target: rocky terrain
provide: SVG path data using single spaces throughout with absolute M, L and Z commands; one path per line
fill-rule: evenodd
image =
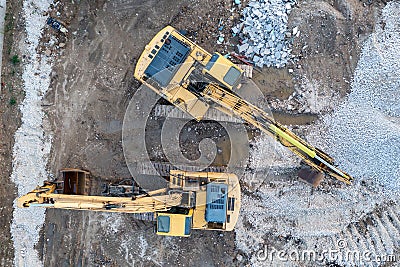
M 3 249 L 0 253 L 0 266 L 152 266 L 156 265 L 235 266 L 398 266 L 400 244 L 399 183 L 399 85 L 400 2 L 396 1 L 327 0 L 305 1 L 228 1 L 168 0 L 162 1 L 108 0 L 92 1 L 20 1 L 7 2 L 6 30 L 4 39 L 0 119 L 2 123 L 0 218 L 4 226 L 0 238 Z M 132 103 L 139 104 L 138 110 L 149 112 L 148 119 L 144 123 L 146 156 L 137 158 L 136 172 L 147 174 L 157 168 L 165 172 L 173 165 L 164 151 L 161 133 L 169 129 L 179 129 L 179 140 L 183 145 L 182 155 L 189 161 L 214 155 L 208 167 L 224 171 L 234 155 L 246 160 L 240 175 L 242 190 L 242 209 L 236 231 L 223 233 L 218 232 L 196 231 L 188 238 L 166 238 L 154 235 L 152 222 L 136 220 L 132 215 L 38 209 L 23 211 L 12 207 L 15 197 L 25 193 L 44 180 L 57 177 L 60 169 L 67 167 L 89 169 L 96 184 L 106 181 L 113 181 L 133 175 L 126 162 L 126 153 L 122 138 L 124 121 Z M 263 98 L 258 104 L 270 109 L 275 118 L 312 143 L 334 156 L 338 165 L 355 177 L 354 185 L 347 186 L 327 177 L 318 188 L 314 188 L 298 180 L 299 159 L 268 137 L 237 120 L 233 120 L 216 113 L 210 114 L 207 122 L 196 122 L 185 117 L 147 91 L 141 91 L 140 85 L 133 77 L 133 69 L 144 47 L 161 28 L 169 24 L 184 32 L 193 40 L 211 52 L 243 54 L 256 63 L 252 78 Z M 62 33 L 45 24 L 49 15 L 65 23 L 68 33 Z M 271 251 L 282 251 L 286 256 L 281 258 L 271 255 Z M 369 255 L 357 258 L 345 256 L 355 252 Z M 314 252 L 314 259 L 295 255 Z M 325 250 L 335 250 L 336 257 L 324 255 Z M 153 161 L 149 165 L 143 160 L 148 157 Z

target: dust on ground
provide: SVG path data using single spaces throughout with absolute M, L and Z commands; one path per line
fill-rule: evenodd
M 59 3 L 53 7 L 52 14 L 60 13 L 59 18 L 67 24 L 69 32 L 66 38 L 50 29 L 46 30 L 42 43 L 47 45 L 53 37 L 57 41 L 51 46 L 42 46 L 42 52 L 49 53 L 57 59 L 51 77 L 52 81 L 49 92 L 44 99 L 44 107 L 49 117 L 54 137 L 48 170 L 56 175 L 59 169 L 67 167 L 83 168 L 91 171 L 94 179 L 106 181 L 130 176 L 123 154 L 121 136 L 123 118 L 130 99 L 139 85 L 133 78 L 133 68 L 146 43 L 163 27 L 169 24 L 183 30 L 187 30 L 189 36 L 209 51 L 230 52 L 235 48 L 228 42 L 236 43 L 230 39 L 229 27 L 237 22 L 238 14 L 229 10 L 234 7 L 230 1 L 172 1 L 129 1 L 121 0 L 81 1 L 77 3 Z M 349 90 L 350 82 L 360 53 L 360 44 L 373 29 L 376 17 L 384 3 L 377 1 L 371 5 L 357 0 L 337 1 L 321 1 L 299 1 L 299 8 L 292 11 L 289 23 L 292 27 L 300 25 L 301 37 L 295 41 L 293 54 L 299 55 L 299 59 L 281 70 L 264 69 L 254 77 L 276 113 L 287 119 L 287 124 L 301 124 L 297 119 L 289 119 L 289 115 L 302 116 L 304 124 L 312 123 L 318 114 L 329 112 L 335 107 L 330 103 L 321 107 L 308 102 L 310 92 L 319 100 L 323 95 L 340 101 Z M 248 256 L 235 245 L 235 232 L 227 233 L 195 231 L 190 238 L 160 237 L 153 234 L 153 223 L 137 221 L 124 214 L 110 214 L 80 211 L 47 210 L 46 221 L 41 233 L 41 240 L 37 246 L 45 266 L 96 265 L 114 266 L 139 265 L 176 265 L 229 266 L 248 263 Z M 289 178 L 289 182 L 270 189 L 284 192 L 288 186 L 307 193 L 306 186 L 295 181 L 292 165 L 281 175 L 277 175 L 276 180 Z M 6 107 L 9 96 L 2 98 L 7 127 L 18 124 L 17 109 Z M 11 169 L 11 157 L 12 137 L 17 127 L 7 130 L 4 148 L 5 161 Z M 277 244 L 283 241 L 272 232 L 265 235 Z M 219 46 L 216 42 L 221 33 L 225 38 L 225 43 Z M 11 244 L 8 240 L 10 248 L 4 258 L 13 259 Z M 6 206 L 13 198 L 7 190 L 8 198 L 1 202 Z M 244 231 L 251 231 L 249 224 L 243 219 Z M 222 31 L 217 30 L 221 17 L 224 27 Z M 244 194 L 249 194 L 244 184 Z M 293 68 L 293 76 L 287 73 Z

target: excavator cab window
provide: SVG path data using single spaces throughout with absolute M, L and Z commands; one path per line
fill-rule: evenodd
M 192 222 L 193 212 L 189 212 L 188 214 L 176 213 L 180 210 L 175 210 L 173 214 L 170 209 L 170 211 L 161 213 L 157 213 L 157 225 L 156 227 L 158 235 L 173 236 L 189 236 L 191 232 L 192 226 Z
M 209 71 L 210 71 L 212 67 L 217 60 L 219 56 L 218 54 L 213 54 L 210 60 L 207 64 L 205 68 Z
M 239 80 L 240 76 L 241 76 L 241 72 L 236 68 L 232 66 L 228 71 L 224 77 L 223 79 L 224 81 L 225 82 L 231 86 L 232 86 L 236 85 Z
M 157 231 L 160 232 L 166 233 L 170 232 L 170 217 L 166 216 L 158 216 L 157 219 Z
M 184 234 L 186 235 L 190 235 L 192 226 L 192 218 L 190 217 L 186 217 L 185 220 L 185 229 Z

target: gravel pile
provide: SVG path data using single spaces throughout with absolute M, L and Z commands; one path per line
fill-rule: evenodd
M 328 130 L 326 134 L 326 145 L 328 152 L 334 156 L 341 167 L 354 176 L 356 180 L 372 181 L 386 188 L 385 193 L 398 195 L 400 191 L 400 132 L 400 33 L 399 2 L 390 2 L 383 11 L 381 22 L 376 25 L 375 32 L 366 42 L 363 48 L 360 60 L 356 69 L 351 92 L 346 102 L 339 107 L 333 115 L 324 117 L 323 122 Z
M 344 230 L 349 223 L 357 221 L 364 215 L 372 211 L 376 206 L 391 198 L 398 200 L 400 189 L 399 179 L 400 175 L 400 30 L 400 2 L 390 2 L 383 10 L 382 16 L 375 27 L 375 31 L 364 43 L 352 85 L 352 91 L 343 104 L 337 107 L 332 115 L 325 116 L 320 124 L 307 128 L 310 132 L 306 139 L 311 143 L 316 144 L 335 158 L 340 167 L 355 177 L 355 185 L 338 188 L 323 188 L 313 189 L 309 186 L 300 182 L 279 181 L 259 187 L 257 191 L 242 195 L 242 207 L 236 231 L 236 244 L 252 266 L 298 266 L 296 262 L 282 262 L 277 259 L 270 262 L 260 261 L 257 257 L 257 252 L 266 245 L 273 243 L 275 249 L 290 251 L 300 246 L 289 240 L 299 240 L 303 249 L 326 249 L 333 246 L 319 246 L 321 241 L 334 236 Z M 258 168 L 268 168 L 270 162 L 261 160 L 268 155 L 259 155 L 260 149 L 268 145 L 267 141 L 259 139 L 260 144 L 256 145 L 257 149 L 252 152 L 253 164 L 259 164 Z M 244 183 L 254 180 L 253 175 L 243 178 Z M 284 241 L 272 243 L 274 239 Z M 281 160 L 279 154 L 276 160 Z
M 288 16 L 296 2 L 295 0 L 262 0 L 254 1 L 249 2 L 247 6 L 242 12 L 243 18 L 241 23 L 232 28 L 233 35 L 239 34 L 242 44 L 237 46 L 239 53 L 243 54 L 254 62 L 258 67 L 267 66 L 283 67 L 291 57 L 291 39 L 300 34 L 297 27 L 293 28 L 290 32 L 287 28 Z
M 298 113 L 304 113 L 325 114 L 331 111 L 341 103 L 341 98 L 338 92 L 333 89 L 329 88 L 317 79 L 308 79 L 306 76 L 302 77 L 300 86 L 296 86 L 293 93 L 286 99 L 283 100 L 279 99 L 275 99 L 271 100 L 270 105 L 271 109 L 280 110 L 286 110 Z
M 20 108 L 22 116 L 22 123 L 15 135 L 15 142 L 13 150 L 13 172 L 10 179 L 15 183 L 18 189 L 18 196 L 22 195 L 30 191 L 43 182 L 47 177 L 46 169 L 47 157 L 50 151 L 51 142 L 51 138 L 45 134 L 42 126 L 44 113 L 41 108 L 41 100 L 49 87 L 51 66 L 47 60 L 39 56 L 36 51 L 42 34 L 41 30 L 46 22 L 46 17 L 42 15 L 49 7 L 51 0 L 37 2 L 27 1 L 23 1 L 23 10 L 26 23 L 26 39 L 24 44 L 20 46 L 21 52 L 30 56 L 28 60 L 24 62 L 24 70 L 22 76 L 24 83 L 25 98 Z M 11 227 L 11 232 L 13 239 L 15 251 L 14 264 L 17 266 L 43 266 L 35 247 L 39 239 L 39 232 L 45 220 L 45 210 L 41 208 L 35 209 L 21 209 L 16 207 L 16 201 L 14 205 L 13 221 Z

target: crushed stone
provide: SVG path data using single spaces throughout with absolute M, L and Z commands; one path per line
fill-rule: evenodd
M 42 15 L 53 1 L 48 0 L 44 1 L 23 1 L 23 11 L 26 23 L 26 41 L 21 48 L 21 52 L 30 56 L 25 63 L 22 77 L 24 85 L 25 98 L 20 106 L 22 124 L 15 134 L 15 142 L 13 150 L 13 171 L 10 179 L 15 183 L 18 191 L 18 196 L 25 194 L 32 190 L 46 179 L 47 175 L 46 168 L 47 158 L 50 151 L 51 143 L 51 136 L 47 135 L 42 128 L 44 113 L 41 108 L 41 101 L 46 92 L 49 87 L 50 81 L 51 63 L 37 54 L 36 49 L 42 34 L 41 30 L 46 22 L 46 17 Z M 13 220 L 11 226 L 11 232 L 15 249 L 14 264 L 17 266 L 43 266 L 35 247 L 39 239 L 39 232 L 45 220 L 45 210 L 40 208 L 36 209 L 21 209 L 16 207 L 16 201 L 14 201 L 14 207 Z
M 242 44 L 238 46 L 238 51 L 243 54 L 248 58 L 253 60 L 254 64 L 259 67 L 268 66 L 266 67 L 274 66 L 279 68 L 285 66 L 291 58 L 291 45 L 294 38 L 300 35 L 299 27 L 295 27 L 291 30 L 287 29 L 288 16 L 296 3 L 296 0 L 251 0 L 242 11 L 242 19 L 240 23 L 232 28 L 233 35 L 239 34 Z
M 384 29 L 378 22 L 372 35 L 365 41 L 351 86 L 351 92 L 341 105 L 335 107 L 332 114 L 324 116 L 318 124 L 307 128 L 307 140 L 321 148 L 336 159 L 339 167 L 354 176 L 356 182 L 351 186 L 313 189 L 309 186 L 300 182 L 278 181 L 272 187 L 266 183 L 251 194 L 243 194 L 241 214 L 236 229 L 236 245 L 249 261 L 250 266 L 265 266 L 266 263 L 257 258 L 257 253 L 268 243 L 270 238 L 292 238 L 302 240 L 305 250 L 332 244 L 327 241 L 344 230 L 349 223 L 357 221 L 384 201 L 392 199 L 398 200 L 400 189 L 398 177 L 400 173 L 400 68 L 400 31 L 399 2 L 390 2 L 383 10 L 381 19 L 385 25 Z M 269 163 L 262 160 L 265 155 L 259 154 L 259 148 L 269 144 L 264 140 L 258 139 L 265 144 L 258 144 L 252 155 L 257 159 L 252 162 L 261 165 L 257 168 L 267 168 Z M 267 263 L 278 266 L 297 266 L 296 262 L 281 262 L 276 259 Z M 286 241 L 279 249 L 286 251 L 296 248 L 296 245 Z M 254 174 L 249 174 L 243 181 L 254 179 Z
M 359 181 L 372 181 L 384 187 L 387 194 L 397 198 L 400 191 L 400 180 L 398 179 L 400 172 L 400 60 L 399 52 L 400 48 L 400 19 L 399 15 L 400 7 L 400 2 L 391 2 L 383 9 L 382 18 L 383 23 L 377 23 L 375 31 L 365 43 L 355 73 L 351 92 L 346 101 L 339 106 L 333 114 L 324 116 L 322 120 L 323 127 L 327 130 L 323 139 L 325 150 L 335 158 L 340 166 L 352 175 Z

